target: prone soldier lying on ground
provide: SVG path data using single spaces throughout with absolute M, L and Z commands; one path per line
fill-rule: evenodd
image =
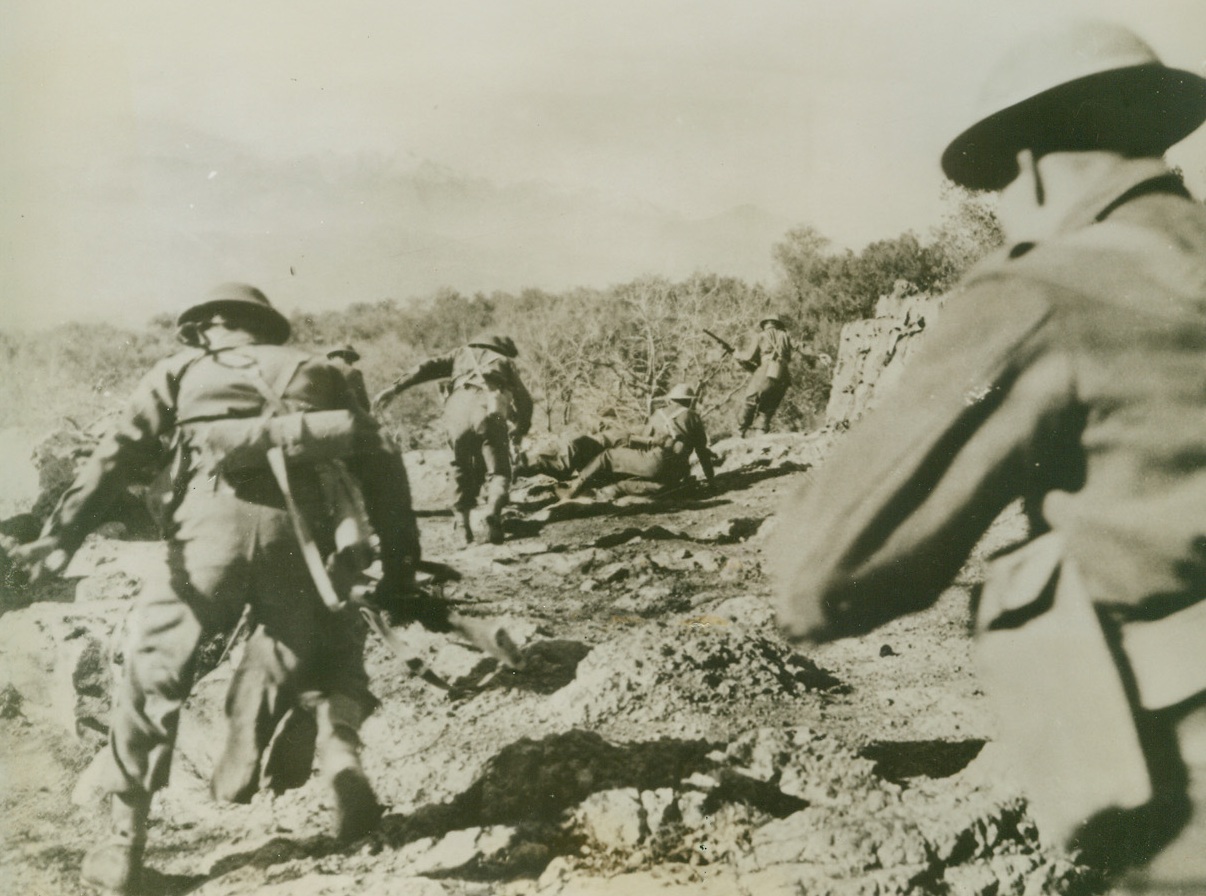
M 652 413 L 643 433 L 628 438 L 625 445 L 606 449 L 586 466 L 565 493 L 565 499 L 576 498 L 588 489 L 611 486 L 617 494 L 654 496 L 681 486 L 690 480 L 692 454 L 698 458 L 709 487 L 713 486 L 715 477 L 713 459 L 702 417 L 690 407 L 696 398 L 694 388 L 679 383 L 665 396 L 667 404 Z

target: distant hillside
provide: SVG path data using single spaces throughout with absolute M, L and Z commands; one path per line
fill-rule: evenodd
M 89 171 L 65 172 L 63 184 L 85 182 L 85 190 L 60 190 L 53 196 L 26 197 L 36 214 L 23 216 L 16 230 L 15 271 L 5 272 L 6 290 L 23 307 L 16 319 L 28 323 L 30 303 L 36 301 L 49 321 L 114 313 L 121 322 L 138 323 L 221 279 L 246 279 L 260 284 L 286 308 L 331 309 L 354 302 L 409 298 L 448 285 L 463 292 L 603 286 L 646 274 L 677 278 L 699 270 L 765 281 L 771 274 L 771 248 L 791 223 L 747 205 L 704 220 L 692 220 L 643 203 L 622 204 L 594 194 L 566 193 L 536 182 L 501 185 L 463 175 L 427 161 L 404 163 L 379 157 L 328 157 L 273 161 L 254 156 L 238 145 L 178 129 L 140 132 L 136 147 L 123 157 L 95 159 Z

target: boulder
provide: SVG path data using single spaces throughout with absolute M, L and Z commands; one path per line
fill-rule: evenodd
M 0 630 L 0 654 L 5 660 L 0 666 L 0 690 L 19 695 L 19 708 L 25 716 L 79 736 L 106 730 L 114 665 L 119 660 L 114 644 L 118 623 L 122 616 L 120 605 L 77 605 L 53 603 L 41 603 L 8 613 Z
M 874 318 L 850 322 L 842 329 L 826 415 L 828 427 L 840 429 L 847 427 L 865 413 L 900 378 L 902 369 L 920 341 L 920 337 L 947 297 L 913 293 L 899 287 L 892 295 L 882 297 L 877 304 Z

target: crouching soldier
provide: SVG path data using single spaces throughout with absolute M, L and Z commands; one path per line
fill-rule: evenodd
M 213 782 L 216 795 L 243 800 L 254 787 L 260 756 L 281 718 L 305 698 L 317 717 L 319 766 L 334 791 L 335 836 L 352 839 L 376 825 L 381 810 L 360 766 L 358 727 L 374 704 L 361 662 L 364 634 L 354 613 L 331 613 L 307 557 L 309 548 L 330 555 L 340 521 L 332 510 L 331 483 L 323 476 L 337 457 L 350 483 L 360 483 L 364 509 L 378 532 L 385 587 L 395 594 L 411 592 L 420 549 L 401 457 L 384 445 L 371 418 L 358 409 L 343 376 L 324 359 L 283 345 L 291 333 L 288 322 L 255 287 L 228 283 L 182 313 L 177 323 L 188 348 L 159 363 L 143 378 L 114 429 L 103 439 L 50 518 L 39 540 L 21 548 L 20 559 L 38 571 L 60 572 L 88 532 L 103 518 L 131 472 L 149 460 L 165 462 L 163 445 L 170 439 L 176 501 L 171 518 L 168 577 L 139 594 L 132 614 L 123 675 L 117 686 L 107 748 L 89 772 L 111 798 L 111 832 L 83 858 L 82 879 L 100 889 L 123 894 L 138 886 L 152 794 L 168 782 L 180 710 L 190 692 L 198 646 L 210 635 L 232 629 L 248 605 L 254 630 L 228 696 L 229 735 Z M 257 428 L 263 444 L 224 451 L 231 423 Z
M 503 540 L 502 511 L 508 500 L 512 472 L 510 443 L 529 432 L 533 403 L 514 362 L 519 353 L 511 337 L 483 333 L 453 353 L 424 361 L 374 398 L 373 409 L 378 414 L 394 396 L 415 385 L 439 379 L 450 379 L 444 410 L 444 423 L 452 451 L 456 493 L 454 508 L 458 515 L 457 524 L 467 544 L 474 540 L 470 516 L 483 486 L 487 486 L 487 512 L 485 520 L 490 542 L 498 545 Z
M 651 415 L 644 432 L 639 435 L 629 437 L 625 446 L 608 448 L 586 466 L 566 494 L 566 498 L 575 498 L 588 489 L 611 484 L 619 494 L 640 495 L 659 494 L 689 479 L 692 454 L 698 458 L 709 486 L 714 483 L 714 468 L 702 417 L 691 408 L 696 392 L 686 384 L 678 384 L 666 396 L 667 403 Z

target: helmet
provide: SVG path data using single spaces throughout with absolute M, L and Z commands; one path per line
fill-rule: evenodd
M 667 400 L 688 404 L 694 401 L 696 394 L 695 390 L 689 385 L 680 383 L 674 386 L 666 396 Z
M 955 138 L 942 154 L 942 168 L 950 179 L 972 189 L 1002 189 L 1017 176 L 1016 155 L 1025 148 L 1047 151 L 1107 149 L 1142 156 L 1158 156 L 1193 131 L 1206 119 L 1206 80 L 1192 73 L 1164 66 L 1152 49 L 1127 28 L 1103 21 L 1081 21 L 1032 37 L 1011 49 L 989 74 L 982 89 L 976 123 Z
M 271 344 L 283 344 L 289 337 L 291 330 L 288 320 L 273 307 L 263 292 L 253 286 L 240 283 L 226 283 L 212 289 L 203 300 L 186 308 L 177 319 L 177 327 L 199 322 L 212 315 L 228 310 L 257 318 L 263 326 L 263 338 Z
M 774 323 L 781 328 L 785 327 L 785 324 L 782 318 L 776 314 L 768 314 L 760 319 L 759 326 L 768 322 Z
M 342 356 L 351 363 L 359 360 L 360 356 L 351 344 L 346 344 L 332 349 L 327 352 L 326 356 L 330 358 L 338 356 Z
M 487 348 L 513 359 L 518 356 L 518 351 L 512 337 L 490 333 L 483 333 L 476 336 L 468 342 L 469 346 Z

